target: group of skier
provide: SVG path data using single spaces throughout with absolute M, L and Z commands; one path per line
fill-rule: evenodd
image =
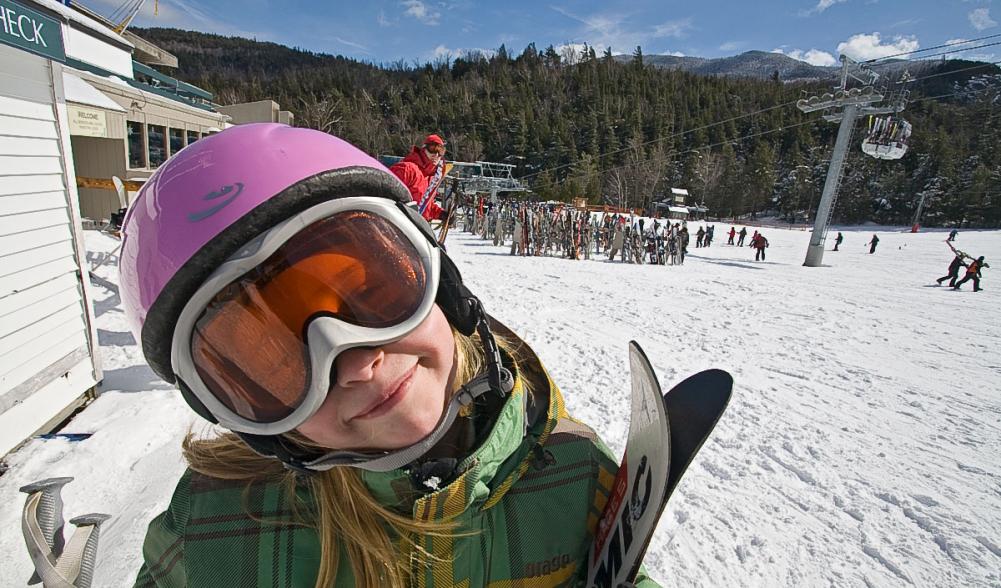
M 976 259 L 969 255 L 952 247 L 951 240 L 947 240 L 947 242 L 954 253 L 954 257 L 948 268 L 948 274 L 935 280 L 939 286 L 945 281 L 949 279 L 949 286 L 955 290 L 959 290 L 968 281 L 973 281 L 973 288 L 974 292 L 980 291 L 980 281 L 982 269 L 990 266 L 985 263 L 985 256 L 980 256 Z M 965 274 L 963 278 L 959 280 L 960 268 L 965 267 Z
M 874 233 L 870 241 L 864 245 L 870 247 L 869 253 L 874 254 L 877 246 L 880 240 L 877 234 Z M 839 251 L 839 248 L 844 241 L 844 237 L 842 233 L 838 232 L 834 242 L 835 243 L 832 251 Z
M 570 259 L 591 259 L 592 255 L 628 263 L 663 265 L 680 265 L 684 263 L 691 240 L 687 221 L 642 217 L 630 214 L 599 212 L 590 212 L 559 203 L 524 201 L 504 201 L 490 202 L 486 197 L 479 197 L 474 201 L 467 201 L 458 217 L 466 231 L 493 241 L 494 245 L 503 246 L 510 242 L 510 254 L 526 256 L 557 256 Z M 710 247 L 714 238 L 714 225 L 699 226 L 695 236 L 695 248 Z M 757 249 L 756 260 L 763 260 L 768 241 L 755 230 L 749 246 Z M 744 227 L 738 233 L 735 227 L 730 227 L 728 245 L 743 246 L 748 230 Z M 733 241 L 738 234 L 740 241 Z

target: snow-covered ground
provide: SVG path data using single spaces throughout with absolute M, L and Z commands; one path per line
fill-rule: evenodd
M 652 576 L 666 586 L 902 586 L 1001 586 L 1001 232 L 962 231 L 956 246 L 997 264 L 984 272 L 983 293 L 933 286 L 952 258 L 942 232 L 904 233 L 883 227 L 875 256 L 864 246 L 873 229 L 848 229 L 841 252 L 826 254 L 824 268 L 802 268 L 809 232 L 765 229 L 770 245 L 767 262 L 753 262 L 753 250 L 723 245 L 729 225 L 716 223 L 717 242 L 709 249 L 692 249 L 684 267 L 636 266 L 616 262 L 510 257 L 506 250 L 458 231 L 450 234 L 450 251 L 485 307 L 533 345 L 564 392 L 571 414 L 591 424 L 620 455 L 626 437 L 629 384 L 626 343 L 640 341 L 666 388 L 690 374 L 713 366 L 731 371 L 736 381 L 733 402 L 669 504 L 645 561 Z M 129 586 L 139 565 L 141 541 L 148 521 L 165 506 L 182 469 L 178 442 L 189 427 L 202 428 L 175 391 L 151 373 L 127 330 L 116 289 L 114 258 L 95 272 L 96 311 L 104 366 L 103 394 L 62 431 L 94 435 L 80 442 L 35 439 L 5 459 L 9 468 L 0 478 L 0 586 L 23 585 L 32 570 L 20 535 L 21 485 L 52 475 L 76 477 L 64 490 L 67 518 L 92 511 L 113 514 L 102 534 L 95 586 Z M 117 242 L 91 231 L 87 244 L 93 264 Z

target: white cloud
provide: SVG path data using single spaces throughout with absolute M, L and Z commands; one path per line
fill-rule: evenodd
M 880 33 L 875 32 L 870 34 L 858 34 L 851 37 L 845 42 L 840 43 L 837 48 L 838 52 L 857 60 L 879 59 L 892 55 L 916 51 L 919 47 L 919 42 L 915 36 L 895 36 L 891 42 L 883 42 Z
M 394 23 L 387 18 L 384 11 L 380 9 L 380 10 L 377 16 L 377 22 L 379 26 L 384 27 L 388 27 L 393 25 Z
M 160 0 L 157 4 L 145 3 L 137 14 L 132 24 L 136 26 L 159 27 L 171 27 L 195 30 L 218 34 L 263 40 L 275 40 L 274 36 L 268 32 L 249 31 L 229 21 L 227 15 L 222 15 L 205 7 L 203 2 L 196 4 L 186 0 Z M 103 14 L 114 14 L 123 4 L 117 0 L 92 0 L 96 12 Z M 109 8 L 102 10 L 101 6 Z
M 631 52 L 635 47 L 640 46 L 652 51 L 657 48 L 650 47 L 653 41 L 667 37 L 681 38 L 694 28 L 693 19 L 689 17 L 665 22 L 651 26 L 644 25 L 638 28 L 631 27 L 628 21 L 633 15 L 620 11 L 603 14 L 592 14 L 581 16 L 559 6 L 550 6 L 551 9 L 583 25 L 573 36 L 594 48 L 597 54 L 609 47 L 620 50 L 624 48 Z
M 685 36 L 688 30 L 693 28 L 691 17 L 683 19 L 665 22 L 655 26 L 653 34 L 654 38 L 670 37 L 677 38 L 681 38 Z
M 744 46 L 744 42 L 740 41 L 728 41 L 719 46 L 719 51 L 734 51 L 739 49 Z
M 834 5 L 842 3 L 847 2 L 847 0 L 820 0 L 814 10 L 819 13 L 824 11 Z
M 980 31 L 991 28 L 997 25 L 997 22 L 990 17 L 989 8 L 984 7 L 973 10 L 968 14 L 968 18 L 972 26 L 978 31 Z
M 420 0 L 405 0 L 400 4 L 406 8 L 404 14 L 410 16 L 427 25 L 437 25 L 442 14 L 435 10 Z
M 686 55 L 685 53 L 678 51 L 670 51 L 672 52 L 668 52 L 660 53 L 660 55 L 663 55 L 679 57 L 685 57 Z
M 837 64 L 838 60 L 831 54 L 817 49 L 812 49 L 805 51 L 799 49 L 795 49 L 790 51 L 786 51 L 781 48 L 777 48 L 771 52 L 776 53 L 783 54 L 791 58 L 816 66 L 832 66 Z
M 333 40 L 339 43 L 359 50 L 365 53 L 370 53 L 367 47 L 363 45 L 347 40 L 337 36 L 333 36 Z
M 849 0 L 818 0 L 817 4 L 814 8 L 807 10 L 801 10 L 799 14 L 802 16 L 809 16 L 813 14 L 818 14 L 822 13 L 834 5 L 847 2 Z

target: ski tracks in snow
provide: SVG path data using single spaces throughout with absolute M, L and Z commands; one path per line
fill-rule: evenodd
M 920 286 L 936 276 L 950 258 L 941 234 L 885 234 L 877 255 L 828 251 L 824 268 L 800 267 L 809 233 L 768 229 L 770 266 L 755 264 L 745 250 L 724 246 L 702 249 L 682 267 L 657 267 L 549 258 L 508 258 L 502 263 L 480 268 L 458 245 L 453 247 L 467 282 L 536 349 L 565 393 L 570 413 L 593 426 L 616 453 L 622 453 L 628 409 L 627 340 L 637 339 L 650 357 L 665 389 L 689 374 L 714 366 L 729 370 L 736 380 L 733 402 L 671 501 L 645 562 L 652 576 L 668 586 L 765 585 L 1001 585 L 997 537 L 1001 535 L 1001 404 L 996 392 L 1001 386 L 996 356 L 1001 327 L 994 310 L 1000 297 L 991 291 L 959 294 Z M 970 249 L 1001 259 L 1001 232 L 969 233 Z

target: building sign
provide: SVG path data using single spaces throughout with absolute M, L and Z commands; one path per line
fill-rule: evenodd
M 99 137 L 108 137 L 107 126 L 106 113 L 102 111 L 68 104 L 67 109 L 68 113 L 70 134 L 78 136 Z
M 65 62 L 65 50 L 62 35 L 62 27 L 60 22 L 11 0 L 0 0 L 0 42 L 29 51 L 60 62 Z

